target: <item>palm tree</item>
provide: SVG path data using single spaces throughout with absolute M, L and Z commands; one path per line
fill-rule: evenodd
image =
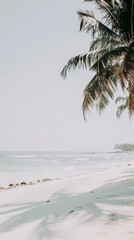
M 122 104 L 118 106 L 116 114 L 117 118 L 120 118 L 122 114 L 124 111 L 125 110 L 128 108 L 128 97 L 118 97 L 115 102 L 117 105 L 118 102 L 122 102 Z
M 63 77 L 66 77 L 68 72 L 70 69 L 81 68 L 92 70 L 96 73 L 84 90 L 83 113 L 85 118 L 85 111 L 97 104 L 99 111 L 101 111 L 108 105 L 110 98 L 113 99 L 114 93 L 117 88 L 118 83 L 120 84 L 123 91 L 127 88 L 128 90 L 128 102 L 127 107 L 131 117 L 134 112 L 134 0 L 85 0 L 85 2 L 94 2 L 97 7 L 103 12 L 103 16 L 102 21 L 96 18 L 93 12 L 88 11 L 77 11 L 80 19 L 80 30 L 86 31 L 86 33 L 91 32 L 93 40 L 91 43 L 89 51 L 85 54 L 81 54 L 70 59 L 63 69 L 61 73 Z

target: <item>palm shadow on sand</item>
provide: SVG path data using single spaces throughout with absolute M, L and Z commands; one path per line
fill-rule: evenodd
M 109 183 L 102 186 L 96 189 L 92 193 L 91 191 L 75 195 L 62 192 L 56 192 L 48 201 L 30 202 L 26 204 L 18 205 L 8 205 L 8 209 L 6 212 L 6 205 L 0 206 L 3 210 L 1 214 L 1 217 L 7 214 L 11 213 L 11 216 L 9 220 L 3 223 L 0 227 L 0 233 L 10 231 L 25 224 L 40 220 L 39 221 L 39 225 L 35 231 L 38 240 L 42 240 L 44 236 L 50 239 L 52 237 L 56 234 L 53 229 L 54 224 L 62 222 L 65 218 L 70 216 L 74 218 L 78 215 L 82 214 L 80 220 L 78 224 L 81 224 L 86 221 L 92 223 L 92 222 L 101 218 L 107 218 L 106 224 L 110 224 L 108 222 L 121 220 L 123 219 L 128 221 L 133 217 L 126 214 L 121 214 L 117 212 L 110 210 L 104 210 L 102 206 L 104 205 L 111 206 L 111 209 L 119 206 L 126 207 L 130 207 L 134 206 L 134 179 L 130 179 L 114 183 Z

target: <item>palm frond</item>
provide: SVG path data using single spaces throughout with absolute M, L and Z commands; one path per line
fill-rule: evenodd
M 125 57 L 123 66 L 122 71 L 125 78 L 128 82 L 130 82 L 134 75 L 134 49 L 130 47 L 128 52 L 127 52 Z
M 101 114 L 105 109 L 107 105 L 100 99 L 96 105 L 97 112 L 101 115 Z
M 126 109 L 126 105 L 120 105 L 117 110 L 116 114 L 117 118 L 120 118 L 124 110 Z
M 97 109 L 98 107 L 99 111 L 103 110 L 109 103 L 109 98 L 113 99 L 115 90 L 116 90 L 116 74 L 108 79 L 109 78 L 106 78 L 108 70 L 107 70 L 104 77 L 104 73 L 103 75 L 95 75 L 92 80 L 91 80 L 87 86 L 84 91 L 84 97 L 83 106 L 82 104 L 84 118 L 85 120 L 85 111 L 89 110 L 89 108 L 95 106 L 93 105 L 97 104 Z
M 65 78 L 67 76 L 67 72 L 71 70 L 71 69 L 75 70 L 77 67 L 80 68 L 87 68 L 87 63 L 88 53 L 84 54 L 78 55 L 70 59 L 67 63 L 62 70 L 61 75 L 62 76 Z
M 120 1 L 115 1 L 113 0 L 110 4 L 110 0 L 109 3 L 105 1 L 101 0 L 102 1 L 97 1 L 97 3 L 101 10 L 103 10 L 105 14 L 104 17 L 105 21 L 107 25 L 110 25 L 112 30 L 120 35 L 124 38 L 125 38 L 124 32 L 121 24 L 119 20 L 118 21 L 118 17 L 120 13 L 123 9 L 124 12 L 124 7 Z
M 86 67 L 90 68 L 95 64 L 99 57 L 101 59 L 102 55 L 103 57 L 105 53 L 109 52 L 109 49 L 107 48 L 103 48 L 105 49 L 100 49 L 92 51 L 90 51 L 87 53 L 76 56 L 70 59 L 64 67 L 61 73 L 62 76 L 65 77 L 67 76 L 67 72 L 71 70 L 71 69 L 75 70 L 77 67 L 80 68 L 88 68 Z
M 93 51 L 98 49 L 99 47 L 99 49 L 106 48 L 112 49 L 116 47 L 121 47 L 122 45 L 122 43 L 120 39 L 118 40 L 119 39 L 114 39 L 107 37 L 109 38 L 98 38 L 91 42 L 90 49 L 89 51 Z
M 117 97 L 115 102 L 116 104 L 121 101 L 123 102 L 127 100 L 127 98 L 125 97 Z
M 110 0 L 112 1 L 108 0 L 84 0 L 84 2 L 93 2 L 99 4 L 99 3 L 105 6 L 109 7 L 113 7 L 117 4 L 120 8 L 124 8 L 124 5 L 122 1 L 118 0 Z
M 97 37 L 107 38 L 109 37 L 115 39 L 120 39 L 122 41 L 121 37 L 115 32 L 107 26 L 101 22 L 96 18 L 95 18 L 94 14 L 89 12 L 88 10 L 84 12 L 84 11 L 79 10 L 78 13 L 79 17 L 81 21 L 80 22 L 80 31 L 83 30 L 87 32 L 91 31 L 94 39 L 96 33 Z
M 129 32 L 134 32 L 134 25 L 132 28 L 132 20 L 134 20 L 133 0 L 125 1 L 127 0 L 93 0 L 92 2 L 96 3 L 97 6 L 99 6 L 100 10 L 104 12 L 104 18 L 106 19 L 106 23 L 107 25 L 111 25 L 111 28 L 116 32 L 121 35 L 124 39 L 125 40 L 129 41 L 132 36 L 130 36 Z M 85 0 L 87 1 L 89 0 Z M 90 3 L 90 0 L 89 1 Z
M 116 104 L 120 102 L 123 102 L 123 104 L 122 104 L 119 106 L 118 106 L 116 114 L 117 118 L 120 118 L 124 110 L 126 110 L 128 107 L 128 96 L 124 97 L 120 97 L 122 96 L 118 97 L 117 98 L 115 102 Z
M 67 72 L 71 70 L 71 69 L 75 70 L 77 67 L 80 68 L 86 68 L 87 70 L 87 67 L 93 70 L 97 70 L 99 72 L 103 71 L 100 69 L 104 69 L 104 65 L 105 66 L 110 62 L 114 59 L 123 55 L 123 53 L 127 51 L 127 48 L 125 47 L 119 47 L 112 50 L 111 50 L 108 48 L 100 49 L 92 51 L 87 52 L 89 53 L 79 55 L 70 59 L 66 65 L 64 67 L 61 73 L 62 76 L 65 77 L 67 76 Z
M 84 91 L 83 112 L 85 118 L 85 111 L 96 105 L 99 112 L 103 111 L 108 104 L 109 100 L 113 98 L 117 83 L 119 81 L 123 92 L 126 88 L 128 91 L 128 97 L 124 98 L 120 97 L 116 99 L 116 103 L 122 100 L 123 104 L 118 107 L 117 114 L 118 118 L 122 114 L 123 110 L 127 108 L 131 117 L 134 112 L 134 0 L 85 0 L 85 2 L 94 2 L 98 7 L 102 14 L 102 19 L 100 20 L 97 19 L 92 12 L 79 10 L 78 13 L 80 20 L 80 30 L 82 31 L 91 32 L 93 39 L 88 53 L 82 54 L 70 59 L 63 69 L 61 73 L 63 77 L 66 77 L 68 71 L 72 69 L 81 68 L 87 69 L 95 71 L 96 75 L 94 77 L 89 83 Z
M 93 70 L 97 70 L 95 71 L 101 72 L 108 63 L 114 64 L 116 59 L 119 60 L 120 58 L 121 57 L 122 57 L 127 50 L 127 48 L 125 47 L 120 47 L 113 49 L 108 51 L 108 50 L 102 53 L 105 53 L 101 56 L 99 58 L 99 55 L 97 60 L 95 59 L 96 61 L 91 67 L 90 69 Z M 102 67 L 103 65 L 103 69 Z

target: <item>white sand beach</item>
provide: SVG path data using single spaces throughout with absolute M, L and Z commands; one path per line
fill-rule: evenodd
M 0 7 L 0 112 L 0 240 L 134 240 L 134 122 L 132 116 L 134 117 L 134 0 L 67 0 L 63 1 L 37 0 L 0 0 Z
M 0 191 L 0 240 L 9 240 L 13 239 L 26 240 L 83 240 L 111 240 L 115 239 L 122 240 L 134 240 L 134 165 L 132 162 L 131 166 L 123 165 L 100 169 L 100 171 L 85 175 L 68 177 L 58 180 L 42 183 L 38 183 L 34 185 L 21 186 L 7 190 Z

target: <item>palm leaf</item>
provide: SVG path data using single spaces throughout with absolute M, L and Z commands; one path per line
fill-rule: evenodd
M 102 53 L 105 53 L 101 56 L 99 57 L 98 55 L 98 58 L 94 64 L 92 65 L 90 69 L 93 70 L 97 70 L 95 71 L 102 72 L 104 68 L 104 66 L 105 66 L 109 63 L 111 63 L 112 66 L 112 62 L 114 65 L 115 63 L 116 58 L 118 61 L 122 55 L 123 57 L 123 55 L 127 50 L 127 48 L 125 47 L 120 47 L 113 49 L 106 52 L 106 51 Z M 102 67 L 103 65 L 103 69 Z
M 98 60 L 98 58 L 101 59 L 101 57 L 105 55 L 105 53 L 109 52 L 109 49 L 107 48 L 103 48 L 105 49 L 100 49 L 88 52 L 89 53 L 82 54 L 74 57 L 70 59 L 64 67 L 61 73 L 62 76 L 65 77 L 67 76 L 67 72 L 71 70 L 71 69 L 75 70 L 77 67 L 80 68 L 88 68 L 86 67 L 91 68 Z
M 92 80 L 88 84 L 84 92 L 83 111 L 84 117 L 86 110 L 95 105 L 100 113 L 105 109 L 109 102 L 109 100 L 113 98 L 116 87 L 117 82 L 119 81 L 121 85 L 122 90 L 128 89 L 128 96 L 125 103 L 125 98 L 117 97 L 116 104 L 120 101 L 124 101 L 122 105 L 118 107 L 117 116 L 121 115 L 124 109 L 128 108 L 131 117 L 134 112 L 134 10 L 133 6 L 134 4 L 134 0 L 85 0 L 85 2 L 94 2 L 98 6 L 101 11 L 103 15 L 103 19 L 99 21 L 94 15 L 94 14 L 88 11 L 83 11 L 79 10 L 78 13 L 80 20 L 80 30 L 82 31 L 91 32 L 93 40 L 90 46 L 89 52 L 84 54 L 79 55 L 70 59 L 63 69 L 61 73 L 63 77 L 66 77 L 68 71 L 72 69 L 81 68 L 92 70 L 96 73 Z
M 119 40 L 110 38 L 109 37 L 107 38 L 98 38 L 91 42 L 90 49 L 89 51 L 97 50 L 99 47 L 99 49 L 106 48 L 106 47 L 110 49 L 113 49 L 115 47 L 121 47 L 122 45 L 122 43 L 120 39 Z
M 61 75 L 62 76 L 65 78 L 67 76 L 67 72 L 71 70 L 71 69 L 75 70 L 77 67 L 80 68 L 87 68 L 87 63 L 88 53 L 84 54 L 78 55 L 70 59 L 67 63 L 62 70 Z
M 122 101 L 126 101 L 126 97 L 117 97 L 115 102 L 116 104 L 121 101 L 124 102 Z
M 113 99 L 115 90 L 116 90 L 116 74 L 108 79 L 108 78 L 105 77 L 107 76 L 110 69 L 107 69 L 106 73 L 102 75 L 95 75 L 92 79 L 87 86 L 84 91 L 84 96 L 83 107 L 82 105 L 84 118 L 85 120 L 85 111 L 89 110 L 89 108 L 95 106 L 93 105 L 97 104 L 97 107 L 100 111 L 104 109 L 109 103 L 109 98 Z
M 124 102 L 122 105 L 118 106 L 116 114 L 117 117 L 120 118 L 124 110 L 126 110 L 128 107 L 128 96 L 126 97 L 118 97 L 115 102 L 116 104 L 120 102 Z
M 88 10 L 84 12 L 84 11 L 79 10 L 78 13 L 79 17 L 81 21 L 80 22 L 80 31 L 83 30 L 85 30 L 87 32 L 91 31 L 94 38 L 96 33 L 97 35 L 97 37 L 107 38 L 108 37 L 115 39 L 120 39 L 122 42 L 122 38 L 115 32 L 107 26 L 101 22 L 97 19 L 95 17 L 92 12 L 91 14 Z
M 120 105 L 117 110 L 116 114 L 117 118 L 120 118 L 124 110 L 126 109 L 126 105 Z

